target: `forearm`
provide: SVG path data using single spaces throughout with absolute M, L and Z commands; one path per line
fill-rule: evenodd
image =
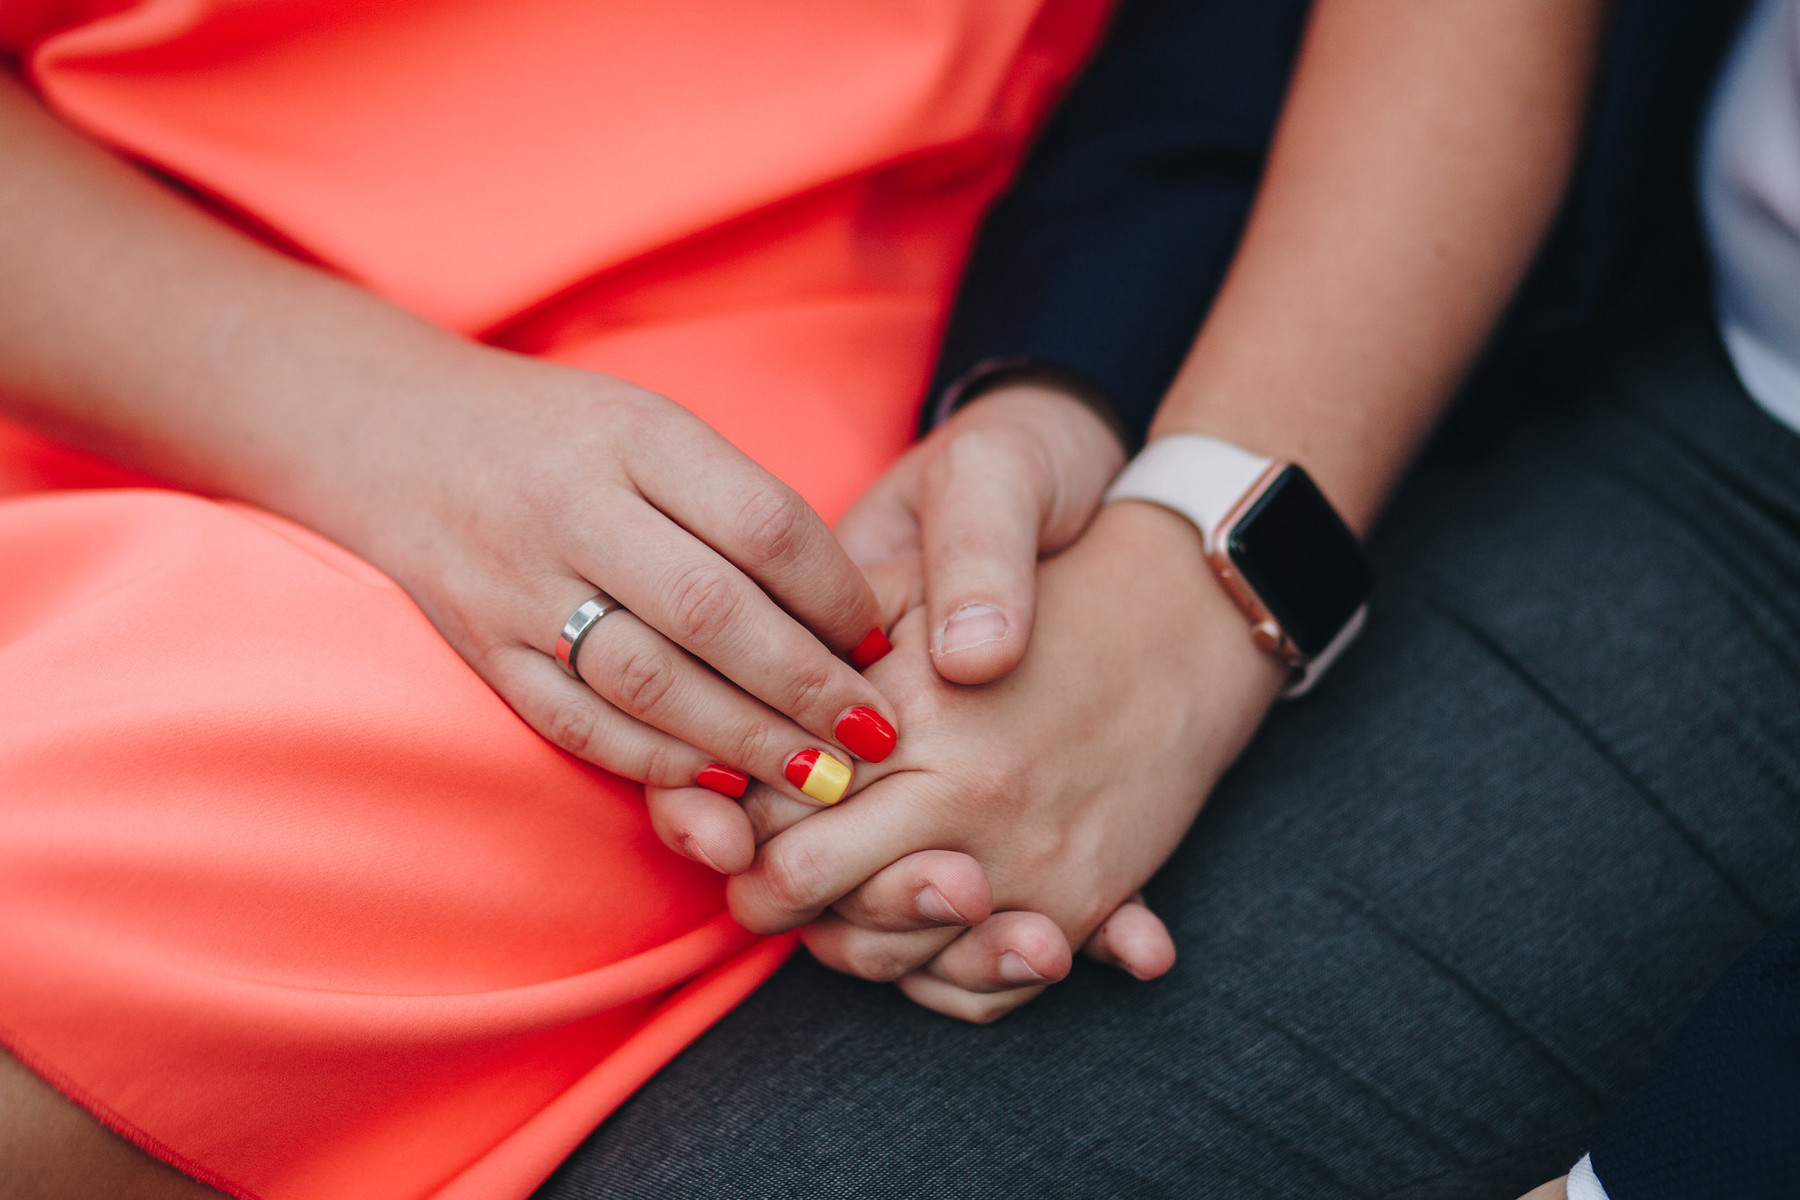
M 354 542 L 352 506 L 333 507 L 357 483 L 379 478 L 391 440 L 370 434 L 376 423 L 402 421 L 420 391 L 416 373 L 455 339 L 339 280 L 280 255 L 236 233 L 88 141 L 43 110 L 13 78 L 0 73 L 0 159 L 6 167 L 0 192 L 0 398 L 0 407 L 39 427 L 196 490 L 247 498 Z
M 1151 434 L 1199 431 L 1304 464 L 1355 529 L 1366 531 L 1500 317 L 1555 213 L 1575 156 L 1602 17 L 1599 0 L 1522 0 L 1505 4 L 1416 0 L 1320 0 L 1314 12 L 1255 209 L 1225 286 L 1156 418 Z

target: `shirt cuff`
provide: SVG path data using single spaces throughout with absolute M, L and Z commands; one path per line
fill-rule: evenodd
M 1071 396 L 1093 411 L 1108 427 L 1128 455 L 1141 448 L 1142 440 L 1120 415 L 1103 390 L 1079 373 L 1023 355 L 987 358 L 968 369 L 940 390 L 935 401 L 925 410 L 924 433 L 935 429 L 962 407 L 990 390 L 1014 382 L 1031 383 L 1054 388 Z
M 1567 1200 L 1609 1200 L 1608 1195 L 1593 1168 L 1590 1156 L 1585 1154 L 1569 1172 L 1566 1184 Z

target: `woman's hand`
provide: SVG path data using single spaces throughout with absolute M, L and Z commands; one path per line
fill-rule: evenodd
M 789 761 L 807 750 L 844 764 L 885 759 L 896 739 L 887 701 L 843 658 L 886 648 L 874 595 L 824 523 L 802 499 L 699 420 L 667 399 L 618 379 L 470 346 L 453 374 L 433 390 L 431 427 L 391 447 L 363 508 L 356 545 L 406 587 L 450 642 L 528 722 L 565 750 L 628 777 L 659 785 L 705 784 L 741 794 L 745 772 L 781 794 L 809 804 L 836 802 L 840 792 L 814 784 L 811 795 L 787 779 Z M 625 607 L 600 619 L 578 648 L 579 681 L 564 672 L 554 657 L 563 621 L 598 590 Z
M 866 659 L 882 646 L 872 592 L 823 523 L 797 496 L 677 405 L 622 381 L 492 350 L 430 326 L 343 281 L 273 253 L 205 215 L 63 125 L 0 70 L 0 154 L 9 184 L 0 194 L 0 395 L 11 414 L 199 492 L 237 497 L 297 520 L 367 558 L 404 585 L 457 650 L 539 731 L 587 760 L 641 780 L 693 784 L 712 762 L 709 783 L 736 792 L 746 771 L 796 800 L 805 795 L 783 777 L 790 756 L 807 749 L 839 759 L 884 757 L 895 737 L 886 703 L 838 654 Z M 629 607 L 594 626 L 577 664 L 593 690 L 562 673 L 554 657 L 559 632 L 575 608 L 603 588 Z
M 1048 383 L 1014 382 L 983 393 L 920 442 L 865 493 L 839 523 L 838 536 L 854 560 L 866 565 L 913 555 L 923 559 L 928 649 L 939 674 L 952 682 L 975 685 L 999 678 L 1015 667 L 1026 652 L 1034 621 L 1037 562 L 1071 544 L 1086 526 L 1125 457 L 1117 436 L 1087 403 Z
M 801 820 L 763 845 L 751 869 L 730 881 L 733 915 L 751 929 L 773 932 L 814 921 L 807 943 L 826 964 L 864 976 L 897 978 L 909 996 L 928 1007 L 970 1020 L 989 1020 L 1024 1002 L 1068 969 L 1067 946 L 1082 944 L 1164 861 L 1188 828 L 1213 785 L 1247 742 L 1286 679 L 1281 667 L 1250 644 L 1243 619 L 1205 566 L 1198 537 L 1185 521 L 1150 505 L 1120 504 L 1105 509 L 1087 534 L 1039 572 L 1037 634 L 1017 670 L 982 688 L 957 687 L 938 678 L 921 652 L 930 632 L 923 610 L 914 610 L 894 628 L 895 653 L 871 671 L 908 724 L 908 742 L 877 771 L 855 803 Z M 984 869 L 996 914 L 969 930 L 882 928 L 875 910 L 891 900 L 910 856 L 925 850 L 967 855 Z M 745 800 L 752 821 L 771 829 L 791 819 L 790 805 L 759 790 Z

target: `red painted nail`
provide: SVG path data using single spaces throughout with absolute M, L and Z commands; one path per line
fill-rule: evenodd
M 741 799 L 746 792 L 749 778 L 745 772 L 719 764 L 713 763 L 702 769 L 697 776 L 697 783 L 701 786 L 733 799 Z
M 868 762 L 878 763 L 889 757 L 897 742 L 897 733 L 893 726 L 877 712 L 865 706 L 855 706 L 848 710 L 834 726 L 834 733 L 838 740 L 854 754 Z
M 881 629 L 877 628 L 871 630 L 850 653 L 850 661 L 857 670 L 865 670 L 892 650 L 892 644 Z
M 820 753 L 812 748 L 798 752 L 790 758 L 785 767 L 784 773 L 789 782 L 803 790 Z

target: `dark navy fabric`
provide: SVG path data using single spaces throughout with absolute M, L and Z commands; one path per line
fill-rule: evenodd
M 1108 38 L 1045 130 L 1014 186 L 984 223 L 948 328 L 923 422 L 932 422 L 936 397 L 986 363 L 1028 361 L 1075 374 L 1109 400 L 1129 433 L 1140 439 L 1225 275 L 1250 207 L 1309 6 L 1303 0 L 1124 0 Z M 1691 287 L 1690 151 L 1701 95 L 1743 0 L 1634 0 L 1616 5 L 1584 150 L 1562 218 L 1497 341 L 1489 364 L 1495 373 L 1544 373 L 1643 311 L 1645 301 L 1676 277 Z
M 1024 358 L 1073 372 L 1098 386 L 1139 436 L 1162 391 L 1176 370 L 1230 262 L 1262 168 L 1307 9 L 1306 0 L 1125 0 L 1103 45 L 1047 127 L 1016 182 L 985 222 L 947 330 L 934 393 L 985 361 Z
M 1643 1087 L 1601 1125 L 1591 1148 L 1592 1163 L 1611 1200 L 1793 1200 L 1800 1195 L 1800 919 L 1791 919 L 1757 942 L 1716 983 Z

